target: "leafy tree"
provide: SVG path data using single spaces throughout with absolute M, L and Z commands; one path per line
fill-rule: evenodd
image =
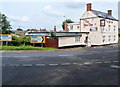
M 22 29 L 18 28 L 17 31 L 24 31 Z
M 7 16 L 4 15 L 6 14 L 1 14 L 0 12 L 0 32 L 2 32 L 2 34 L 9 34 L 13 31 L 11 31 L 12 27 L 11 29 L 10 21 L 7 20 Z
M 75 22 L 70 19 L 66 19 L 64 22 L 63 20 L 62 27 L 64 30 L 64 23 L 73 23 Z
M 56 32 L 50 31 L 51 37 L 49 38 L 54 39 L 58 39 L 57 35 L 56 37 Z

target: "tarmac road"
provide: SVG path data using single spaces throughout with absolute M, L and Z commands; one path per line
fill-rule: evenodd
M 120 67 L 118 63 L 119 63 L 118 58 L 120 50 L 118 48 L 120 45 L 115 45 L 111 46 L 106 46 L 99 48 L 92 48 L 73 50 L 60 51 L 50 52 L 3 52 L 2 55 L 3 62 L 2 66 L 3 78 L 3 85 L 118 85 L 118 71 Z

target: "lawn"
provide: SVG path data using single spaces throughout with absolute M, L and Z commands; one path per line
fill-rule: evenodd
M 0 46 L 0 50 L 51 50 L 56 48 L 51 48 L 43 47 L 39 47 L 27 46 Z

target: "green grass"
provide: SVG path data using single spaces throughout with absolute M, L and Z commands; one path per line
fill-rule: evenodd
M 39 47 L 27 46 L 0 46 L 0 50 L 51 50 L 56 48 L 51 48 L 43 47 Z
M 120 40 L 118 40 L 118 43 L 120 43 Z

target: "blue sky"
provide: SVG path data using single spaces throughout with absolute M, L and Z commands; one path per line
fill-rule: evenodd
M 0 5 L 0 12 L 6 14 L 6 15 L 11 22 L 11 23 L 13 30 L 19 27 L 19 26 L 23 29 L 25 30 L 31 28 L 35 29 L 46 28 L 48 30 L 52 30 L 54 26 L 56 26 L 58 31 L 63 29 L 62 28 L 61 25 L 63 21 L 67 18 L 71 19 L 75 22 L 79 22 L 79 20 L 84 13 L 85 13 L 86 9 L 86 4 L 90 2 L 1 2 Z M 101 11 L 106 12 L 108 11 L 106 10 L 112 9 L 113 11 L 113 16 L 117 18 L 118 18 L 118 2 L 92 2 L 92 9 Z

